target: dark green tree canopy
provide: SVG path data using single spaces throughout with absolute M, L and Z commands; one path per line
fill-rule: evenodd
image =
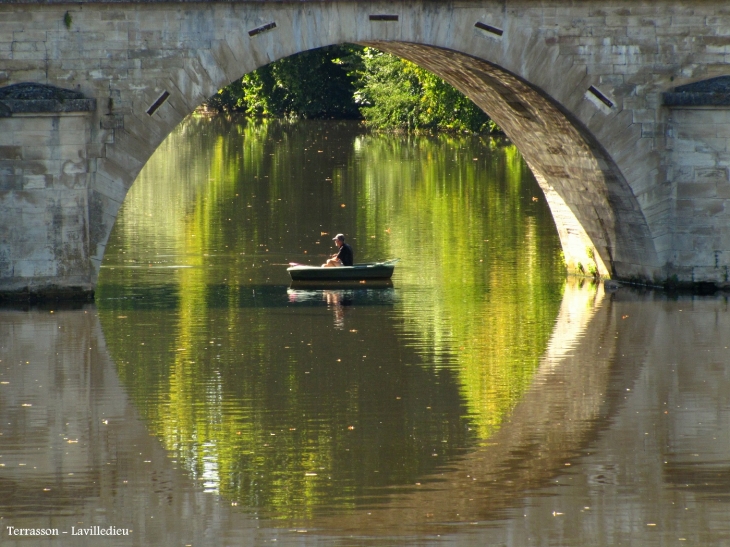
M 356 91 L 351 63 L 357 62 L 358 58 L 351 46 L 331 46 L 306 52 L 277 61 L 248 74 L 221 90 L 207 102 L 208 107 L 216 110 L 241 111 L 251 116 L 280 117 L 300 117 L 308 119 L 360 119 L 359 108 L 352 99 Z
M 438 77 L 410 62 L 372 48 L 367 48 L 351 45 L 337 45 L 309 51 L 277 61 L 248 74 L 221 90 L 207 101 L 207 108 L 219 111 L 236 111 L 259 117 L 283 117 L 315 119 L 363 119 L 368 126 L 376 130 L 417 131 L 445 131 L 479 133 L 499 130 L 483 111 L 461 93 Z

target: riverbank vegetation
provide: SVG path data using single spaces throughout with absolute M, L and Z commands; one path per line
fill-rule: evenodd
M 500 131 L 493 121 L 470 100 L 442 79 L 410 62 L 372 48 L 349 45 L 338 45 L 313 50 L 279 60 L 246 75 L 222 89 L 207 101 L 205 108 L 216 111 L 242 112 L 252 117 L 323 119 L 362 119 L 367 126 L 375 130 L 416 132 L 439 131 L 474 133 L 487 133 Z

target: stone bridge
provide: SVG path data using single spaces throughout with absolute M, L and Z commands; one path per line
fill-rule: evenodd
M 569 269 L 633 281 L 727 284 L 730 261 L 730 150 L 730 7 L 718 0 L 632 2 L 623 0 L 459 0 L 357 1 L 351 0 L 150 2 L 0 0 L 0 294 L 92 295 L 110 231 L 127 192 L 151 154 L 180 121 L 216 91 L 246 73 L 278 59 L 318 47 L 346 42 L 373 46 L 411 60 L 455 85 L 491 116 L 519 148 L 532 169 L 553 212 Z

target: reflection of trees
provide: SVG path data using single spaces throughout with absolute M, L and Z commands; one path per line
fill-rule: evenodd
M 306 516 L 320 505 L 343 507 L 369 500 L 381 487 L 414 482 L 479 438 L 491 436 L 529 385 L 549 337 L 562 289 L 557 242 L 547 209 L 531 199 L 537 188 L 513 147 L 496 147 L 487 154 L 488 143 L 473 138 L 373 138 L 360 136 L 356 126 L 337 124 L 230 124 L 221 119 L 190 118 L 161 147 L 131 191 L 109 245 L 107 260 L 115 266 L 156 263 L 180 268 L 104 269 L 98 292 L 109 343 L 123 379 L 153 430 L 203 484 L 245 505 L 266 508 L 286 517 Z M 276 313 L 277 292 L 268 289 L 284 271 L 284 260 L 308 261 L 312 255 L 328 253 L 331 238 L 322 218 L 350 236 L 360 260 L 401 256 L 397 282 L 410 297 L 401 299 L 387 315 L 376 307 L 349 315 L 347 328 L 332 334 L 332 318 L 308 314 L 305 308 Z M 105 296 L 126 296 L 132 291 L 150 296 L 133 300 L 105 300 Z M 368 332 L 367 353 L 359 341 L 357 331 Z M 114 319 L 124 306 L 128 322 Z M 341 363 L 331 360 L 340 351 Z
M 388 255 L 418 257 L 418 263 L 403 263 L 401 284 L 419 287 L 422 298 L 403 300 L 405 330 L 415 335 L 419 347 L 431 353 L 429 360 L 457 361 L 462 392 L 481 438 L 488 438 L 530 383 L 551 330 L 562 288 L 562 273 L 555 230 L 546 207 L 537 207 L 532 199 L 539 191 L 514 146 L 496 148 L 487 155 L 487 142 L 445 136 L 435 140 L 426 137 L 361 139 L 364 193 L 370 203 L 392 204 L 388 207 L 368 207 L 364 216 L 367 233 L 379 233 L 375 226 L 390 225 Z M 384 160 L 393 156 L 402 160 L 398 162 Z M 387 210 L 387 220 L 377 217 Z

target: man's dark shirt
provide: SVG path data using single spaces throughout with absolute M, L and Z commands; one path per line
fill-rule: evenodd
M 344 243 L 340 248 L 336 257 L 341 260 L 342 264 L 345 266 L 352 266 L 354 262 L 354 258 L 353 251 L 350 245 Z

